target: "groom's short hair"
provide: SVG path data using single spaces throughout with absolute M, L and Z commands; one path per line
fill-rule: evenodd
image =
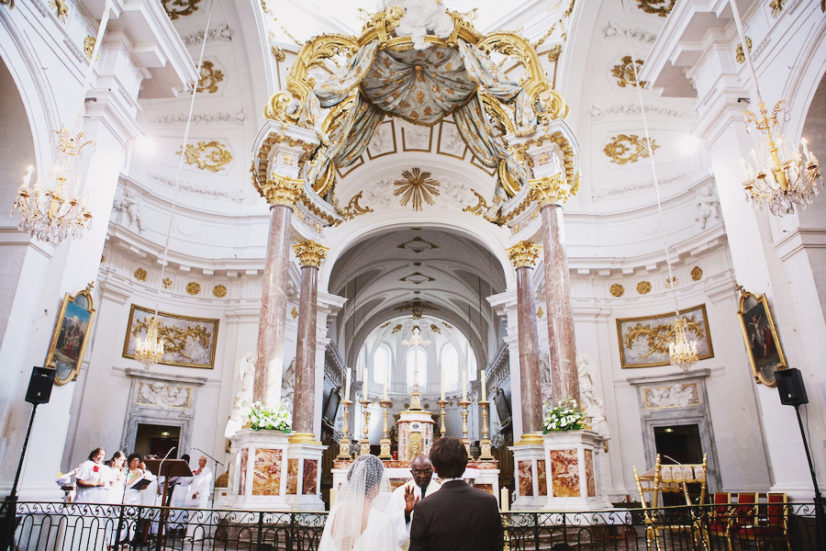
M 461 477 L 465 470 L 468 462 L 467 450 L 458 438 L 452 437 L 443 437 L 435 441 L 430 452 L 430 459 L 434 467 L 440 478 L 457 478 Z

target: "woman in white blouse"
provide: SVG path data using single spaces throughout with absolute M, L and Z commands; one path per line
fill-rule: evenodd
M 113 479 L 110 475 L 110 469 L 103 462 L 106 451 L 102 448 L 96 448 L 89 455 L 88 459 L 81 464 L 77 469 L 76 478 L 77 492 L 76 493 L 75 502 L 82 503 L 108 503 L 110 495 L 110 487 L 113 483 Z

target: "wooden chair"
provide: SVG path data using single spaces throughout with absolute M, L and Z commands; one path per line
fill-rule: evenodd
M 640 475 L 634 465 L 633 468 L 634 476 L 640 498 L 641 507 L 643 511 L 645 525 L 646 543 L 646 550 L 650 551 L 655 548 L 657 551 L 661 551 L 656 524 L 655 512 L 650 509 L 656 509 L 659 504 L 660 481 L 661 459 L 659 453 L 656 459 L 655 468 Z
M 732 521 L 731 516 L 731 494 L 728 492 L 715 492 L 712 497 L 712 504 L 711 513 L 707 529 L 710 537 L 725 537 L 727 544 L 727 548 L 731 551 L 733 547 L 731 532 Z
M 765 522 L 760 522 L 742 526 L 737 533 L 738 539 L 755 542 L 758 549 L 761 549 L 761 545 L 770 542 L 784 542 L 787 550 L 791 551 L 791 546 L 789 534 L 789 513 L 788 500 L 785 493 L 768 493 L 765 507 L 766 513 Z

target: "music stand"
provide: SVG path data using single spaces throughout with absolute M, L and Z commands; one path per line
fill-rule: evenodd
M 169 507 L 167 502 L 167 498 L 169 487 L 169 481 L 171 477 L 192 477 L 193 475 L 188 464 L 185 460 L 175 459 L 151 459 L 145 461 L 147 469 L 159 479 L 163 475 L 164 481 L 162 495 L 160 518 L 158 526 L 157 547 L 157 551 L 161 551 L 165 545 L 165 527 L 169 511 Z

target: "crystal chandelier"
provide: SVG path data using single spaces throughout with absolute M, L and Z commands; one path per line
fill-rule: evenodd
M 818 159 L 808 150 L 805 138 L 801 140 L 801 147 L 787 148 L 782 134 L 772 131 L 777 124 L 778 115 L 783 112 L 784 100 L 778 101 L 770 114 L 760 93 L 757 77 L 753 66 L 736 2 L 730 0 L 732 11 L 747 65 L 753 81 L 758 102 L 759 115 L 749 111 L 744 111 L 744 120 L 765 134 L 766 142 L 759 153 L 753 149 L 751 153 L 753 164 L 743 161 L 743 168 L 747 178 L 743 183 L 747 198 L 762 207 L 767 206 L 773 215 L 778 216 L 794 213 L 795 207 L 799 210 L 812 203 L 815 196 L 823 186 Z
M 58 141 L 57 153 L 44 183 L 39 177 L 32 185 L 31 180 L 33 167 L 29 166 L 23 185 L 18 189 L 17 200 L 13 203 L 11 214 L 16 210 L 23 216 L 17 227 L 22 231 L 28 231 L 33 237 L 57 245 L 68 237 L 79 238 L 84 230 L 89 228 L 92 216 L 84 201 L 78 198 L 75 194 L 79 181 L 77 162 L 84 148 L 94 142 L 84 141 L 85 133 L 81 131 L 73 133 L 63 126 L 57 133 Z
M 683 371 L 687 371 L 691 365 L 698 361 L 697 343 L 696 340 L 689 340 L 686 333 L 687 321 L 685 317 L 678 314 L 673 323 L 674 341 L 669 344 L 669 355 L 671 364 L 680 367 Z
M 160 325 L 157 316 L 152 316 L 149 320 L 145 335 L 142 337 L 138 337 L 135 350 L 135 358 L 142 363 L 148 368 L 152 365 L 157 363 L 162 359 L 164 352 L 164 346 L 160 334 Z

